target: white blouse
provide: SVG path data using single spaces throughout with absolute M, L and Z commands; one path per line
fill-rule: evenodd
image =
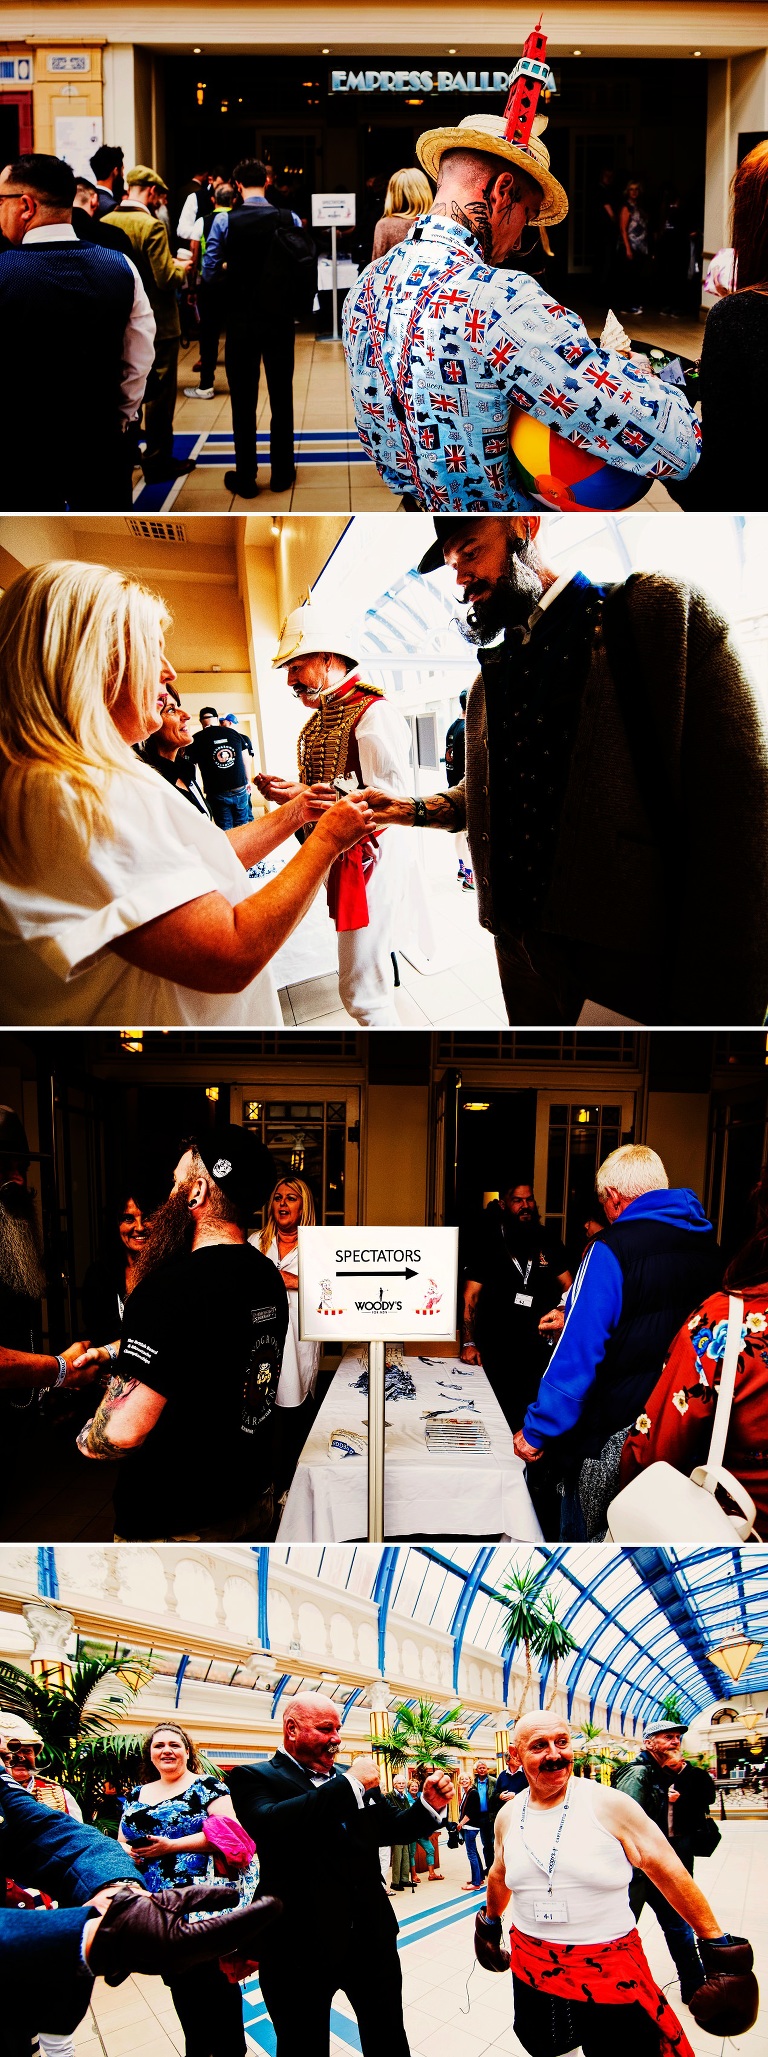
M 322 1346 L 320 1342 L 302 1341 L 299 1336 L 298 1292 L 296 1288 L 288 1288 L 289 1323 L 276 1399 L 277 1406 L 298 1407 L 315 1388 Z M 280 1258 L 276 1236 L 264 1253 L 282 1274 L 296 1274 L 298 1262 L 298 1245 L 293 1245 Z M 256 1232 L 248 1239 L 262 1251 L 261 1232 Z
M 86 845 L 75 826 L 76 808 L 64 780 L 47 782 L 28 818 L 29 850 L 23 877 L 0 878 L 0 1020 L 11 1025 L 280 1026 L 282 1018 L 272 973 L 267 967 L 241 993 L 202 993 L 131 965 L 115 953 L 114 944 L 149 922 L 204 895 L 219 891 L 233 908 L 257 890 L 225 834 L 147 766 L 137 765 L 136 773 L 115 772 L 108 787 L 113 835 L 100 835 Z

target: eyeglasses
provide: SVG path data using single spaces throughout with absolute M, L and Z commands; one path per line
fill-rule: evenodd
M 12 191 L 0 188 L 0 205 L 9 199 L 21 199 L 27 197 L 23 191 Z

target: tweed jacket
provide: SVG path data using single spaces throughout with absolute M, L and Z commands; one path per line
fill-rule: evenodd
M 647 728 L 647 757 L 641 770 L 628 733 L 603 635 L 596 636 L 579 714 L 549 889 L 536 929 L 559 938 L 664 958 L 669 1020 L 679 1024 L 761 1024 L 768 1004 L 768 737 L 759 702 L 723 619 L 702 592 L 662 573 L 639 573 L 606 598 L 604 617 L 622 630 L 609 636 L 614 671 L 630 666 Z M 486 689 L 514 695 L 513 660 L 505 647 L 488 653 L 466 703 L 466 778 L 451 794 L 463 799 L 481 924 L 498 936 L 515 932 L 492 895 Z
M 180 336 L 180 323 L 176 293 L 186 279 L 188 273 L 172 257 L 164 224 L 146 209 L 134 204 L 127 197 L 121 206 L 102 218 L 107 225 L 119 228 L 126 236 L 131 246 L 131 254 L 143 279 L 155 318 L 157 342 L 170 341 Z

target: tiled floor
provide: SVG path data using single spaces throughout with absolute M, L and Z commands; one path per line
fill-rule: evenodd
M 257 425 L 261 434 L 258 507 L 260 512 L 394 511 L 398 503 L 364 455 L 357 440 L 342 345 L 297 333 L 294 390 L 298 464 L 296 485 L 278 496 L 269 492 L 268 399 L 265 380 L 261 384 Z M 136 473 L 137 505 L 149 512 L 175 507 L 179 512 L 246 512 L 257 503 L 236 498 L 224 486 L 224 471 L 233 465 L 230 405 L 224 369 L 222 344 L 213 400 L 184 399 L 183 388 L 199 382 L 192 368 L 198 350 L 194 345 L 181 354 L 179 373 L 179 397 L 173 425 L 184 455 L 197 457 L 196 471 L 170 487 L 146 489 Z M 703 332 L 701 324 L 675 321 L 652 314 L 632 320 L 633 339 L 699 358 Z M 660 482 L 655 482 L 642 504 L 644 510 L 673 511 L 674 505 Z M 591 334 L 599 335 L 605 311 L 588 308 L 581 310 Z
M 485 2052 L 523 2053 L 512 2026 L 512 1997 L 509 1978 L 482 1972 L 473 1960 L 472 1925 L 480 1896 L 461 1893 L 468 1867 L 463 1851 L 445 1851 L 441 1855 L 444 1883 L 422 1881 L 413 1897 L 405 1892 L 395 1903 L 399 1921 L 406 2027 L 413 2057 L 482 2057 Z M 76 2034 L 77 2057 L 173 2057 L 183 2051 L 183 2038 L 169 1993 L 159 1980 L 139 1976 L 112 1990 L 97 1982 L 91 2011 Z M 726 1823 L 721 1844 L 713 1859 L 697 1861 L 697 1877 L 725 1928 L 750 1937 L 755 1951 L 756 1971 L 763 1984 L 768 1976 L 768 1836 L 764 1822 Z M 747 2035 L 732 2042 L 703 2035 L 680 2002 L 673 1967 L 654 1916 L 646 1908 L 639 1928 L 654 1976 L 665 1987 L 698 2057 L 718 2057 L 742 2049 L 747 2057 L 768 2057 L 768 2015 Z M 274 2034 L 255 1978 L 245 1989 L 246 2028 L 252 2057 L 274 2057 Z M 337 1994 L 332 2019 L 331 2051 L 341 2057 L 361 2049 L 355 2021 L 344 1995 Z
M 402 951 L 399 957 L 401 985 L 394 998 L 401 1025 L 408 1027 L 504 1027 L 507 1021 L 492 938 L 478 923 L 476 893 L 463 890 L 459 883 L 453 838 L 443 833 L 421 832 L 425 850 L 425 881 L 435 932 L 435 952 L 426 969 L 417 969 Z M 325 974 L 283 986 L 279 994 L 286 1026 L 349 1027 L 350 1018 L 341 1005 L 336 971 L 329 969 Z M 329 954 L 331 963 L 335 945 L 331 937 Z

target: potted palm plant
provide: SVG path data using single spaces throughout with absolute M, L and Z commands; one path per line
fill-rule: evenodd
M 100 1827 L 114 1834 L 117 1828 L 117 1809 L 102 1816 L 99 1809 L 107 1791 L 118 1792 L 137 1777 L 143 1738 L 114 1728 L 154 1674 L 152 1664 L 121 1652 L 79 1658 L 71 1665 L 65 1685 L 46 1684 L 10 1662 L 0 1660 L 0 1729 L 8 1726 L 5 1716 L 18 1716 L 31 1725 L 41 1737 L 40 1769 L 71 1789 L 89 1821 L 97 1816 Z
M 546 1661 L 553 1671 L 553 1682 L 547 1705 L 550 1709 L 553 1705 L 557 1694 L 560 1662 L 577 1647 L 575 1639 L 560 1620 L 553 1595 L 545 1593 L 541 1611 L 541 1626 L 538 1632 L 535 1648 L 538 1656 Z
M 384 1758 L 392 1771 L 408 1768 L 415 1775 L 420 1790 L 430 1769 L 437 1767 L 453 1771 L 457 1752 L 467 1752 L 469 1745 L 460 1725 L 464 1711 L 459 1704 L 438 1716 L 433 1702 L 421 1698 L 414 1703 L 400 1702 L 394 1710 L 389 1736 L 371 1742 L 373 1755 Z M 430 1877 L 440 1878 L 437 1859 L 439 1828 L 431 1839 L 432 1851 L 431 1858 L 425 1842 L 417 1845 L 416 1862 L 426 1858 Z

